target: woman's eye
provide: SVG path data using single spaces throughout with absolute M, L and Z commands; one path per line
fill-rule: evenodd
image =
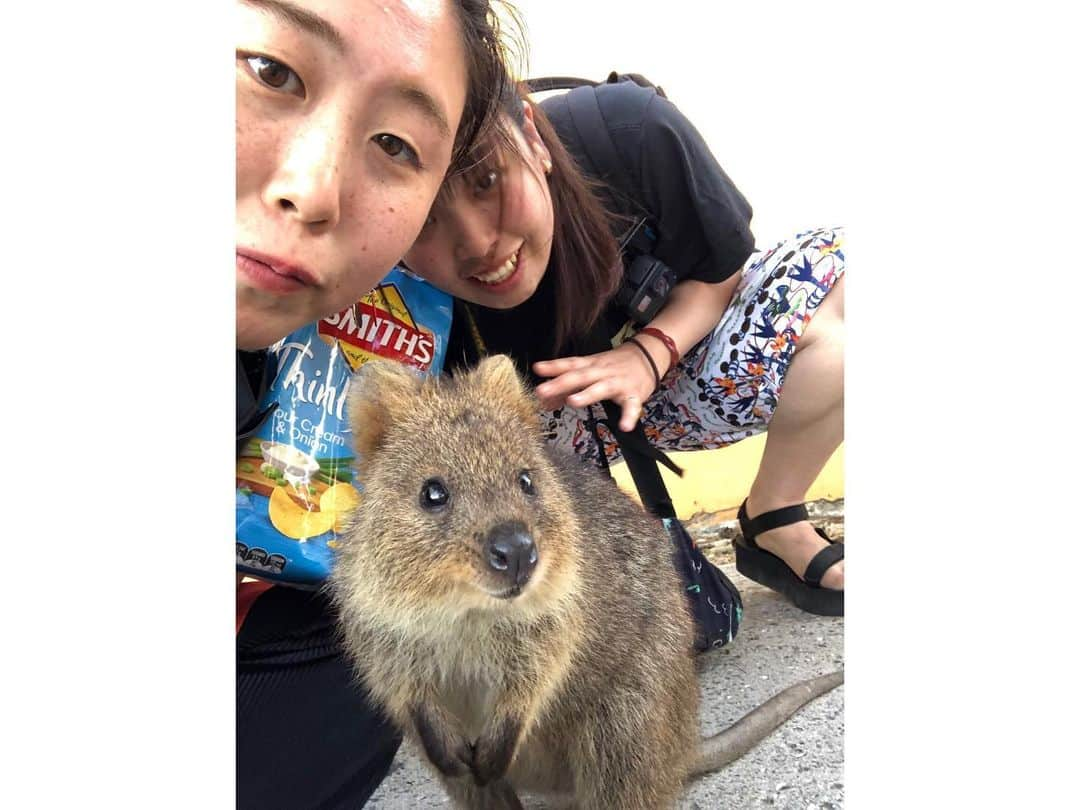
M 476 187 L 478 191 L 486 191 L 495 186 L 500 176 L 496 170 L 489 170 L 481 173 L 476 182 Z
M 386 133 L 381 133 L 373 137 L 374 142 L 389 156 L 397 162 L 407 162 L 419 167 L 419 158 L 414 149 L 402 139 L 394 135 Z
M 449 491 L 444 483 L 438 479 L 428 479 L 422 486 L 420 493 L 419 499 L 421 507 L 428 511 L 438 511 L 444 508 L 448 504 L 450 497 Z
M 531 475 L 528 470 L 522 470 L 518 476 L 518 483 L 524 493 L 531 496 L 536 494 Z
M 304 85 L 295 72 L 285 64 L 266 57 L 253 55 L 243 57 L 248 66 L 257 79 L 263 84 L 273 89 L 297 95 L 304 96 Z

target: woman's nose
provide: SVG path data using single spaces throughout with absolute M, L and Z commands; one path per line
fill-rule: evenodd
M 280 162 L 264 193 L 264 200 L 267 205 L 278 207 L 290 217 L 305 225 L 328 229 L 337 225 L 341 216 L 344 158 L 348 148 L 348 137 L 338 128 L 324 125 L 310 127 L 295 133 L 280 156 Z
M 459 211 L 458 236 L 455 246 L 455 257 L 458 261 L 465 262 L 485 259 L 493 256 L 498 236 L 498 225 L 496 213 L 486 207 L 467 203 L 459 203 L 463 209 Z

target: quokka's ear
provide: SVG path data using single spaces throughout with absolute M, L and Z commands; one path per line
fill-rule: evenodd
M 354 450 L 361 455 L 367 455 L 379 447 L 396 413 L 406 413 L 413 408 L 422 383 L 421 377 L 413 369 L 396 362 L 384 360 L 373 360 L 365 363 L 352 378 L 347 402 L 348 418 L 352 431 Z
M 501 354 L 485 357 L 470 374 L 470 384 L 477 386 L 482 397 L 487 401 L 500 403 L 507 406 L 527 421 L 537 421 L 539 417 L 539 407 L 530 389 L 518 374 L 517 370 L 509 356 Z

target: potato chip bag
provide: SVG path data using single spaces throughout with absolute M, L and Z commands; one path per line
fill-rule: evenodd
M 345 408 L 351 376 L 365 361 L 400 362 L 434 375 L 442 369 L 452 316 L 452 297 L 399 267 L 392 270 L 376 289 L 344 311 L 297 330 L 270 348 L 276 359 L 277 373 L 259 408 L 277 407 L 241 450 L 236 467 L 236 544 L 238 572 L 301 587 L 318 588 L 329 573 L 336 541 L 348 514 L 363 498 Z

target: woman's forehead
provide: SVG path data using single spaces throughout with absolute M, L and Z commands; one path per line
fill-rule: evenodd
M 282 23 L 292 26 L 322 40 L 329 46 L 340 51 L 355 43 L 348 41 L 363 33 L 364 26 L 376 24 L 382 19 L 398 28 L 403 42 L 412 37 L 424 38 L 431 29 L 456 20 L 449 0 L 241 0 L 242 3 L 269 13 Z
M 451 67 L 432 64 L 433 59 L 448 57 L 464 69 L 465 56 L 460 25 L 451 0 L 240 0 L 244 4 L 264 12 L 282 26 L 303 37 L 313 46 L 324 48 L 330 55 L 356 62 L 361 70 L 376 69 L 384 59 L 404 74 L 424 75 L 434 67 Z

